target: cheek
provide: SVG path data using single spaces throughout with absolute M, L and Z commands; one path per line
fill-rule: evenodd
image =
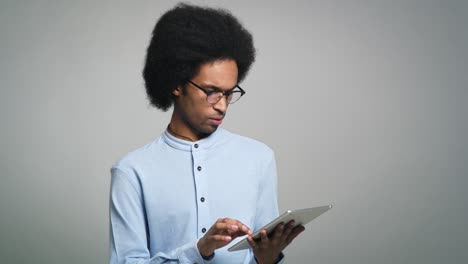
M 204 124 L 207 120 L 207 113 L 209 109 L 207 109 L 207 107 L 203 105 L 203 102 L 199 102 L 194 100 L 187 103 L 186 108 L 186 116 L 189 122 L 193 124 L 194 125 L 199 125 Z

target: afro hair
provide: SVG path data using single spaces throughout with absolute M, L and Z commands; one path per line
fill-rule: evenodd
M 255 59 L 255 50 L 252 36 L 230 12 L 226 10 L 195 6 L 181 3 L 165 13 L 155 25 L 147 52 L 143 74 L 148 99 L 152 105 L 164 111 L 171 107 L 174 101 L 172 91 L 179 86 L 183 86 L 196 75 L 200 65 L 222 59 L 231 59 L 236 62 L 238 69 L 238 83 L 243 80 Z

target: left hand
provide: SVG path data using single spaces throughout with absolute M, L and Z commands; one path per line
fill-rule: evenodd
M 260 234 L 260 240 L 256 241 L 253 238 L 251 234 L 247 238 L 248 241 L 253 250 L 255 258 L 259 264 L 272 264 L 276 262 L 280 254 L 299 234 L 305 230 L 304 226 L 300 225 L 296 227 L 293 220 L 287 224 L 279 223 L 269 238 L 266 230 L 262 230 Z

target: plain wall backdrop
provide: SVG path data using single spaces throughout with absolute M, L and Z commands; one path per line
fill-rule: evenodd
M 243 99 L 230 107 L 223 128 L 262 141 L 275 149 L 279 172 L 279 210 L 334 204 L 334 208 L 308 225 L 306 230 L 286 252 L 288 263 L 468 263 L 468 196 L 465 191 L 468 185 L 468 1 L 392 1 L 198 1 L 192 2 L 229 9 L 253 34 L 258 55 L 250 73 L 241 85 L 248 92 Z M 151 108 L 147 102 L 141 75 L 145 53 L 152 29 L 159 16 L 174 5 L 175 1 L 11 1 L 0 3 L 0 118 L 1 126 L 0 149 L 1 160 L 0 197 L 0 263 L 106 263 L 108 258 L 108 201 L 111 165 L 123 155 L 159 136 L 168 124 L 170 115 Z

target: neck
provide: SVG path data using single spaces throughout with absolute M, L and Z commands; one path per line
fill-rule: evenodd
M 171 128 L 171 124 L 169 124 L 167 128 L 167 129 L 169 133 L 177 138 L 190 141 L 192 142 L 196 141 L 192 139 L 192 138 L 181 135 L 174 131 L 175 130 Z
M 206 137 L 206 135 L 202 135 L 200 134 L 191 127 L 182 117 L 177 111 L 178 111 L 177 107 L 175 105 L 172 115 L 171 120 L 168 126 L 168 132 L 172 135 L 180 139 L 186 140 L 192 142 L 197 141 L 205 137 Z

